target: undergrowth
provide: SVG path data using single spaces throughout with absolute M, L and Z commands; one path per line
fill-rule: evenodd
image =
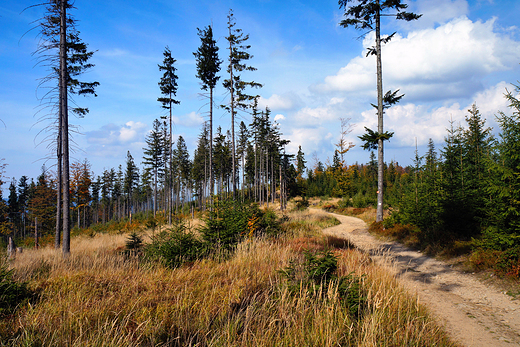
M 416 298 L 400 287 L 391 270 L 373 264 L 368 255 L 357 251 L 339 239 L 320 235 L 320 228 L 312 215 L 305 217 L 299 211 L 281 222 L 281 233 L 273 237 L 243 237 L 233 248 L 233 253 L 225 258 L 205 257 L 174 268 L 164 262 L 144 263 L 137 257 L 126 257 L 119 251 L 129 241 L 131 246 L 141 244 L 135 238 L 117 234 L 106 234 L 72 239 L 72 254 L 64 260 L 60 252 L 50 248 L 24 252 L 14 262 L 13 280 L 28 282 L 28 289 L 40 291 L 39 301 L 31 305 L 20 305 L 10 320 L 0 318 L 1 345 L 7 346 L 304 346 L 455 346 Z M 192 237 L 177 231 L 168 231 L 167 243 L 176 237 L 183 239 L 179 244 L 189 243 Z M 285 276 L 278 270 L 290 268 Z

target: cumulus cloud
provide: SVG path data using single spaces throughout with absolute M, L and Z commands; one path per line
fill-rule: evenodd
M 311 87 L 312 92 L 313 91 L 324 93 L 332 91 L 354 92 L 369 89 L 374 87 L 376 79 L 375 78 L 375 67 L 373 61 L 362 57 L 356 57 L 349 62 L 346 66 L 340 69 L 336 75 L 326 77 L 324 83 Z
M 495 32 L 495 20 L 473 22 L 463 15 L 435 28 L 412 31 L 405 37 L 396 35 L 391 42 L 383 47 L 383 69 L 385 89 L 400 89 L 406 93 L 408 100 L 436 100 L 448 98 L 467 97 L 484 88 L 480 80 L 489 73 L 511 69 L 520 59 L 520 45 L 509 37 Z M 376 67 L 373 57 L 366 58 L 362 55 L 354 58 L 334 75 L 325 77 L 324 83 L 312 87 L 314 92 L 325 93 L 336 91 L 374 93 Z M 365 46 L 372 45 L 374 35 L 368 35 L 364 42 Z
M 303 102 L 300 97 L 296 94 L 292 92 L 288 92 L 281 95 L 275 94 L 268 98 L 260 97 L 258 104 L 260 109 L 267 107 L 273 110 L 290 110 L 302 106 Z
M 410 4 L 410 11 L 419 14 L 423 14 L 419 20 L 410 22 L 414 28 L 421 28 L 434 27 L 435 24 L 442 24 L 452 19 L 468 14 L 469 10 L 468 2 L 465 0 L 419 0 Z
M 204 120 L 200 113 L 194 112 L 190 112 L 190 113 L 180 116 L 173 116 L 173 121 L 175 125 L 189 127 L 199 127 L 202 123 L 203 125 Z
M 130 121 L 122 126 L 119 126 L 112 123 L 102 126 L 99 130 L 91 131 L 86 133 L 88 143 L 92 144 L 105 145 L 123 144 L 138 140 L 139 139 L 144 138 L 146 127 L 145 123 Z
M 100 157 L 108 157 L 112 158 L 119 157 L 128 150 L 135 151 L 140 151 L 143 146 L 147 128 L 146 124 L 140 122 L 130 121 L 121 126 L 112 123 L 104 125 L 98 130 L 90 131 L 85 133 L 86 136 L 87 146 L 86 150 L 89 154 Z
M 329 107 L 323 107 L 311 108 L 307 107 L 298 111 L 294 116 L 294 121 L 300 126 L 315 126 L 323 124 L 331 121 L 338 118 L 332 111 Z
M 419 146 L 426 145 L 430 137 L 437 143 L 442 143 L 447 133 L 446 130 L 450 125 L 450 121 L 454 121 L 454 126 L 460 125 L 465 126 L 465 118 L 473 103 L 475 103 L 481 115 L 486 121 L 486 126 L 491 127 L 497 132 L 498 128 L 495 117 L 499 110 L 506 111 L 507 107 L 507 102 L 504 97 L 505 88 L 507 87 L 506 83 L 502 82 L 474 95 L 470 104 L 462 105 L 456 102 L 449 105 L 437 107 L 429 107 L 425 105 L 408 104 L 395 106 L 387 110 L 385 114 L 385 130 L 396 132 L 391 141 L 393 145 L 402 146 L 414 146 L 416 139 Z M 362 121 L 359 122 L 360 127 L 356 128 L 354 132 L 357 136 L 364 132 L 364 126 L 373 129 L 377 129 L 377 118 L 373 110 L 362 112 Z
M 302 150 L 308 155 L 317 149 L 321 152 L 325 153 L 332 148 L 330 139 L 332 135 L 328 129 L 324 127 L 318 127 L 314 128 L 293 128 L 289 134 L 285 134 L 285 138 L 289 139 L 290 143 L 286 146 L 287 153 L 297 153 L 300 145 L 302 146 Z
M 285 120 L 287 118 L 282 114 L 278 114 L 274 117 L 274 121 L 276 121 L 276 122 L 281 120 Z

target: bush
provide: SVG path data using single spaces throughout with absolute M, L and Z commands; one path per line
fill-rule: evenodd
M 304 197 L 298 200 L 295 200 L 295 209 L 298 211 L 303 211 L 307 209 L 308 208 L 310 204 L 308 200 Z
M 211 246 L 219 245 L 222 250 L 232 250 L 246 236 L 251 237 L 266 234 L 272 236 L 277 235 L 281 229 L 279 220 L 273 210 L 261 211 L 257 204 L 249 203 L 243 203 L 238 201 L 226 200 L 215 203 L 206 220 L 206 225 L 200 229 L 204 241 Z
M 143 246 L 144 246 L 142 237 L 139 235 L 134 230 L 128 237 L 125 243 L 125 250 L 122 252 L 124 256 L 128 257 L 133 256 L 137 257 L 141 255 L 142 254 Z
M 322 209 L 328 212 L 334 212 L 338 207 L 336 205 L 332 204 L 325 204 L 327 205 L 323 205 Z
M 478 268 L 482 269 L 487 268 L 493 268 L 499 275 L 506 275 L 514 277 L 520 277 L 520 235 L 514 234 L 508 234 L 491 227 L 483 231 L 481 238 L 472 240 L 473 248 L 473 253 L 470 259 L 473 264 Z
M 337 258 L 331 250 L 313 252 L 305 251 L 303 264 L 291 261 L 289 266 L 279 271 L 287 280 L 289 285 L 289 291 L 294 294 L 300 293 L 302 287 L 310 294 L 316 298 L 321 293 L 323 299 L 329 288 L 336 287 L 340 300 L 346 307 L 351 315 L 357 318 L 360 316 L 364 309 L 366 301 L 366 297 L 362 287 L 362 278 L 352 273 L 346 276 L 337 276 Z
M 204 241 L 211 245 L 218 245 L 224 249 L 229 250 L 234 248 L 246 234 L 254 233 L 256 228 L 256 222 L 253 214 L 248 212 L 248 206 L 239 202 L 230 200 L 216 201 L 206 220 L 206 225 L 200 229 Z
M 151 244 L 147 245 L 144 249 L 146 257 L 151 260 L 155 260 L 160 262 L 166 266 L 172 268 L 176 268 L 188 262 L 192 262 L 205 256 L 207 252 L 204 244 L 196 238 L 194 234 L 187 230 L 184 224 L 180 222 L 180 223 L 170 230 L 164 231 L 153 237 Z
M 352 207 L 352 201 L 350 197 L 343 197 L 338 203 L 338 208 L 343 209 L 350 207 Z
M 13 313 L 19 305 L 28 300 L 33 295 L 28 288 L 26 282 L 16 282 L 13 278 L 13 270 L 9 270 L 7 265 L 2 259 L 0 266 L 0 317 L 6 315 Z
M 257 216 L 260 215 L 260 219 L 259 228 L 256 232 L 261 234 L 265 234 L 269 236 L 276 236 L 282 231 L 281 226 L 281 221 L 273 210 L 268 209 L 263 212 L 260 210 L 254 214 Z
M 352 206 L 356 208 L 363 208 L 371 206 L 376 204 L 376 196 L 372 197 L 370 197 L 367 193 L 363 194 L 360 190 L 357 194 L 352 197 Z

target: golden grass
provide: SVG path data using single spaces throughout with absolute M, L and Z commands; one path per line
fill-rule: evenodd
M 335 249 L 341 276 L 354 272 L 363 278 L 363 287 L 367 297 L 366 311 L 359 320 L 349 314 L 332 285 L 319 299 L 302 289 L 297 295 L 290 292 L 278 271 L 296 259 L 301 259 L 303 249 L 322 249 L 331 243 L 321 236 L 316 221 L 320 219 L 319 214 L 309 213 L 295 213 L 288 223 L 296 223 L 291 235 L 274 240 L 264 239 L 248 240 L 240 244 L 235 255 L 226 261 L 202 260 L 185 267 L 173 270 L 157 265 L 125 260 L 116 250 L 124 244 L 127 235 L 98 235 L 93 238 L 78 238 L 73 240 L 71 256 L 64 260 L 60 253 L 50 249 L 28 251 L 17 257 L 13 264 L 18 278 L 28 280 L 31 287 L 40 293 L 40 300 L 21 308 L 16 316 L 6 319 L 0 326 L 3 346 L 35 345 L 54 346 L 339 346 L 454 346 L 421 305 L 398 284 L 389 269 L 374 265 L 366 254 L 347 248 Z

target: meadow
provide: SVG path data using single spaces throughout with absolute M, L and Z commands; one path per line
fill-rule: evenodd
M 15 282 L 26 282 L 33 296 L 22 302 L 16 310 L 0 319 L 1 346 L 457 346 L 414 295 L 407 292 L 396 280 L 392 267 L 374 264 L 369 256 L 352 247 L 343 240 L 322 235 L 321 230 L 339 222 L 320 211 L 292 211 L 283 220 L 280 233 L 274 236 L 246 237 L 236 247 L 233 253 L 223 257 L 205 257 L 172 269 L 159 262 L 146 260 L 139 254 L 129 255 L 123 251 L 130 235 L 116 232 L 77 236 L 72 239 L 70 257 L 64 258 L 60 252 L 48 247 L 37 250 L 26 250 L 9 263 Z M 141 234 L 145 244 L 150 242 L 151 232 L 145 229 Z

